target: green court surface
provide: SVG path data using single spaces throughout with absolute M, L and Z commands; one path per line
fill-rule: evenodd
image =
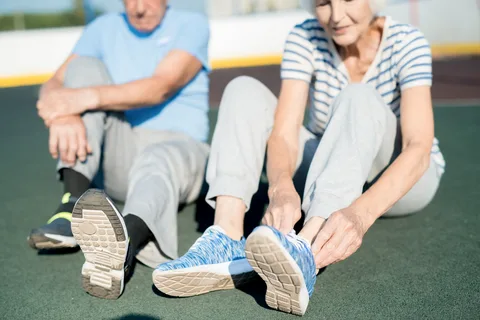
M 361 249 L 348 260 L 328 268 L 319 277 L 305 319 L 478 319 L 480 314 L 480 165 L 480 145 L 477 137 L 480 127 L 480 107 L 451 107 L 435 108 L 436 132 L 447 162 L 447 168 L 438 194 L 432 204 L 419 214 L 402 219 L 381 219 L 368 231 Z M 0 232 L 2 239 L 0 250 L 1 269 L 0 276 L 0 318 L 7 319 L 293 319 L 297 317 L 267 309 L 264 300 L 265 287 L 260 280 L 241 290 L 218 292 L 191 298 L 170 298 L 158 295 L 152 288 L 151 269 L 138 264 L 133 279 L 127 284 L 125 294 L 117 301 L 100 300 L 85 294 L 80 285 L 80 271 L 83 259 L 81 252 L 58 255 L 38 254 L 27 245 L 26 238 L 31 228 L 45 223 L 58 203 L 62 188 L 55 180 L 54 163 L 47 152 L 47 131 L 37 117 L 34 104 L 38 88 L 27 87 L 0 90 L 2 114 L 0 118 L 1 159 L 0 172 Z M 179 213 L 180 251 L 184 253 L 199 235 L 194 215 L 195 207 L 191 206 Z

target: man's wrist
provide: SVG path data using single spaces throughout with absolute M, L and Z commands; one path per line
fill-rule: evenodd
M 87 96 L 87 104 L 86 109 L 89 110 L 95 110 L 100 108 L 101 106 L 101 100 L 102 100 L 100 88 L 92 87 L 91 88 L 87 88 L 85 89 L 85 93 Z

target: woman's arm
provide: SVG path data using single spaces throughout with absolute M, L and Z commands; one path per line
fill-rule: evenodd
M 269 183 L 269 192 L 270 204 L 264 218 L 264 223 L 272 226 L 285 233 L 290 232 L 295 224 L 301 216 L 300 198 L 294 187 L 292 179 L 295 169 L 298 153 L 298 146 L 299 134 L 303 121 L 308 96 L 309 84 L 302 80 L 290 80 L 283 80 L 277 109 L 275 115 L 274 126 L 267 147 L 267 172 Z
M 373 223 L 407 193 L 420 178 L 428 168 L 430 161 L 430 154 L 434 136 L 433 110 L 431 100 L 430 86 L 418 86 L 406 89 L 402 92 L 401 109 L 401 126 L 403 142 L 402 152 L 388 168 L 374 185 L 351 205 L 332 214 L 318 233 L 312 247 L 318 269 L 335 262 L 346 259 L 360 247 L 364 235 Z M 320 218 L 316 220 L 312 217 L 303 229 L 312 229 L 322 227 L 324 221 Z
M 275 189 L 283 179 L 291 181 L 295 168 L 298 152 L 298 142 L 300 129 L 303 123 L 304 116 L 308 95 L 309 86 L 306 82 L 299 80 L 283 80 L 278 103 L 275 115 L 274 126 L 270 137 L 268 141 L 267 156 L 267 170 L 270 189 Z
M 356 208 L 367 215 L 368 224 L 373 224 L 374 221 L 386 212 L 399 200 L 405 195 L 422 176 L 428 168 L 430 163 L 430 154 L 434 137 L 434 126 L 433 111 L 430 88 L 429 86 L 420 86 L 407 89 L 402 92 L 401 105 L 401 125 L 403 146 L 401 154 L 397 158 L 389 167 L 374 185 L 353 203 L 352 207 Z

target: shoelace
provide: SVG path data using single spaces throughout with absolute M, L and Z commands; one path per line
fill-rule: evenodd
M 302 237 L 297 235 L 295 230 L 291 230 L 286 236 L 286 237 L 289 241 L 291 243 L 299 249 L 303 249 L 301 247 L 301 243 L 307 247 L 308 248 L 312 247 L 311 246 L 307 240 Z

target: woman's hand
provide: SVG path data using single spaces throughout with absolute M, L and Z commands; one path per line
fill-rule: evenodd
M 263 219 L 262 223 L 273 227 L 285 234 L 289 233 L 293 229 L 296 222 L 300 220 L 301 216 L 301 204 L 300 197 L 291 181 L 291 180 L 279 184 L 270 194 L 270 202 Z
M 332 214 L 326 221 L 323 227 L 318 233 L 312 245 L 312 250 L 315 257 L 315 261 L 318 269 L 320 269 L 334 263 L 344 260 L 356 252 L 361 245 L 364 235 L 372 223 L 368 222 L 368 215 L 361 211 L 352 207 L 348 207 Z

